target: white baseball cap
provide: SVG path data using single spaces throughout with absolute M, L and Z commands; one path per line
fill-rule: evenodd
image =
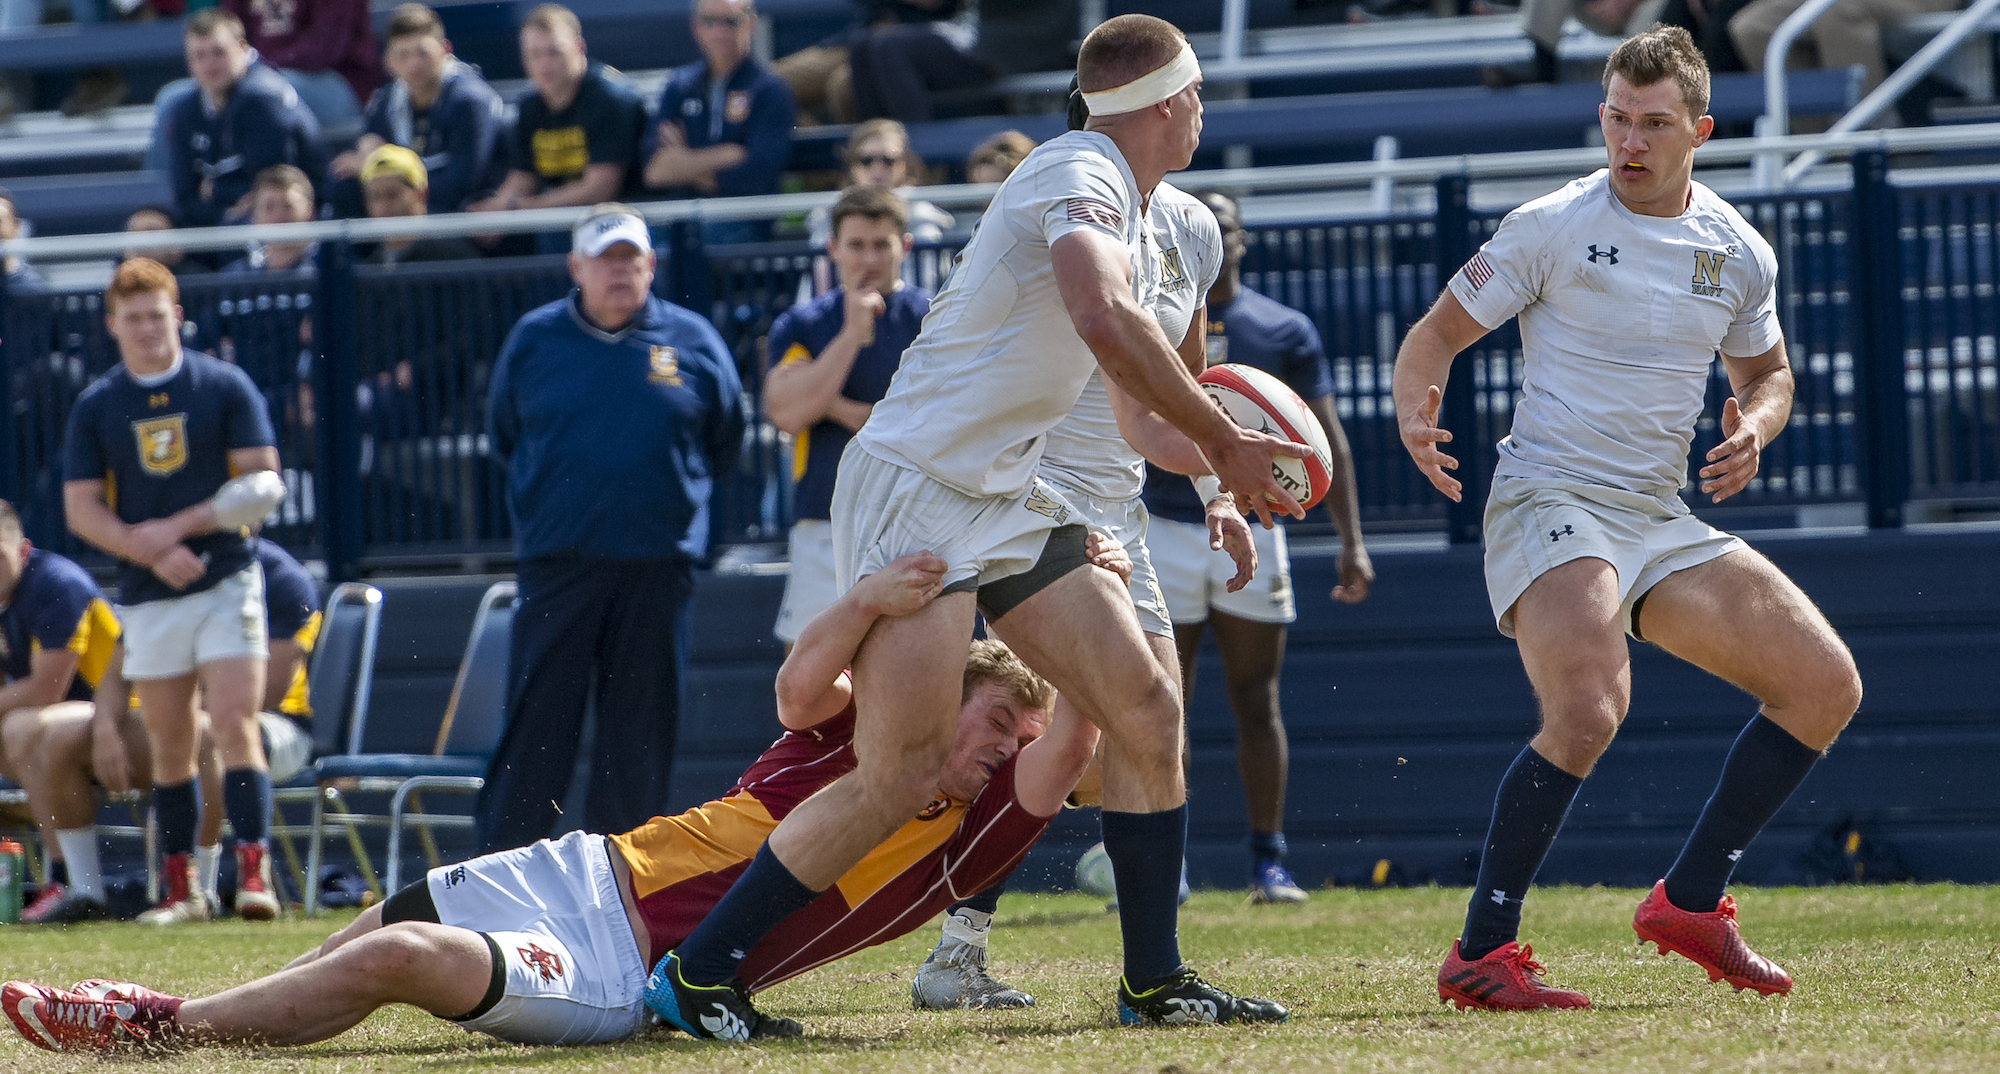
M 646 223 L 636 215 L 620 213 L 596 217 L 579 224 L 573 233 L 573 249 L 586 256 L 598 257 L 618 242 L 630 243 L 643 252 L 652 252 L 650 232 Z

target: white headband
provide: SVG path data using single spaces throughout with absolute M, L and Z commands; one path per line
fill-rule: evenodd
M 1173 60 L 1149 73 L 1123 85 L 1106 90 L 1081 94 L 1092 117 L 1117 114 L 1139 110 L 1173 97 L 1200 77 L 1200 67 L 1192 47 L 1184 41 L 1181 51 Z

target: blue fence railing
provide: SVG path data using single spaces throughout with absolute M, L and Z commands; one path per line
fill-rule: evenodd
M 482 432 L 486 382 L 503 338 L 522 313 L 567 291 L 569 277 L 559 256 L 382 267 L 354 264 L 345 246 L 326 245 L 308 272 L 184 277 L 189 343 L 238 362 L 260 384 L 281 437 L 280 456 L 291 493 L 270 533 L 288 546 L 326 558 L 340 577 L 374 563 L 505 553 L 511 540 L 502 473 Z M 1768 448 L 1762 472 L 1737 502 L 1752 506 L 1866 501 L 1874 525 L 1898 525 L 1906 499 L 2000 499 L 2000 310 L 1994 291 L 2000 279 L 2000 183 L 1892 187 L 1881 154 L 1860 155 L 1854 191 L 1741 198 L 1737 206 L 1774 246 L 1780 263 L 1780 309 L 1797 383 L 1791 429 Z M 1446 416 L 1469 488 L 1464 505 L 1448 506 L 1405 459 L 1391 399 L 1392 362 L 1401 338 L 1502 215 L 1471 209 L 1464 178 L 1440 179 L 1437 215 L 1252 228 L 1243 265 L 1245 284 L 1306 313 L 1319 328 L 1334 372 L 1337 409 L 1353 443 L 1364 519 L 1370 523 L 1445 524 L 1455 540 L 1476 540 L 1484 485 L 1519 396 L 1523 367 L 1519 336 L 1511 323 L 1476 343 L 1455 363 Z M 30 536 L 43 546 L 83 552 L 63 530 L 59 452 L 70 401 L 115 360 L 97 293 L 28 292 L 0 295 L 0 343 L 9 375 L 0 380 L 0 494 L 20 504 Z M 661 293 L 709 315 L 732 350 L 753 405 L 770 360 L 764 342 L 778 313 L 828 284 L 826 264 L 799 242 L 702 248 L 695 229 L 677 228 L 661 244 L 673 253 Z M 753 424 L 739 473 L 718 485 L 714 529 L 721 543 L 776 539 L 790 520 L 789 460 L 775 429 Z M 1718 363 L 1689 464 L 1720 439 L 1717 416 L 1729 385 Z M 956 249 L 943 245 L 919 248 L 905 273 L 915 283 L 938 286 Z

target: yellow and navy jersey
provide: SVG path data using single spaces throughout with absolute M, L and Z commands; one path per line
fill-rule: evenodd
M 179 367 L 158 384 L 142 384 L 118 364 L 84 390 L 71 411 L 64 439 L 64 481 L 103 480 L 109 505 L 120 520 L 130 525 L 166 517 L 211 498 L 232 476 L 228 455 L 233 450 L 276 445 L 268 405 L 250 377 L 236 366 L 194 351 L 184 351 Z M 134 605 L 203 591 L 247 567 L 252 560 L 248 538 L 243 532 L 218 532 L 189 538 L 184 543 L 208 564 L 204 577 L 182 591 L 170 588 L 143 565 L 122 562 L 118 588 L 121 605 Z
M 64 556 L 38 549 L 31 549 L 10 602 L 0 612 L 0 664 L 9 683 L 29 676 L 36 652 L 66 648 L 77 654 L 78 669 L 65 695 L 66 700 L 90 701 L 121 634 L 120 625 L 107 599 L 86 571 Z
M 316 584 L 300 563 L 281 547 L 268 540 L 253 538 L 256 558 L 263 571 L 268 629 L 270 638 L 292 640 L 309 657 L 314 647 L 321 623 L 321 611 Z M 311 719 L 307 671 L 308 659 L 300 662 L 293 672 L 287 691 L 278 709 L 281 714 L 303 722 Z
M 884 397 L 906 350 L 915 339 L 930 308 L 931 293 L 907 284 L 888 295 L 884 315 L 876 319 L 874 341 L 859 350 L 839 393 L 856 402 L 872 404 Z M 824 419 L 793 437 L 794 514 L 799 519 L 828 519 L 835 476 L 841 455 L 852 435 L 843 425 Z M 809 302 L 790 307 L 774 321 L 769 338 L 769 352 L 780 365 L 814 360 L 834 339 L 845 325 L 845 291 L 839 287 Z
M 1005 762 L 970 804 L 941 795 L 815 900 L 789 917 L 748 952 L 737 971 L 748 989 L 759 991 L 864 948 L 895 939 L 929 923 L 945 908 L 994 884 L 1011 872 L 1053 818 L 1035 816 L 1018 802 L 1014 786 L 1016 757 Z M 778 823 L 802 801 L 855 767 L 853 704 L 839 715 L 806 730 L 789 732 L 767 749 L 726 796 L 674 817 L 659 817 L 633 831 L 610 837 L 630 866 L 634 898 L 655 952 L 676 948 L 728 890 Z

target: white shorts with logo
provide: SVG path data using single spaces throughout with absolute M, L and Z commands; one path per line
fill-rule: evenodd
M 1025 492 L 1009 497 L 972 497 L 922 473 L 870 455 L 855 439 L 845 448 L 831 505 L 836 587 L 842 592 L 896 558 L 927 549 L 948 561 L 943 581 L 947 590 L 961 589 L 971 582 L 988 583 L 1030 570 L 1040 558 L 1051 529 L 1085 521 L 1048 483 L 1037 478 Z
M 788 540 L 790 569 L 782 604 L 774 628 L 775 635 L 786 644 L 795 643 L 807 624 L 837 600 L 841 591 L 835 584 L 832 529 L 829 520 L 801 519 L 793 525 Z
M 620 1040 L 639 1031 L 647 1013 L 643 998 L 647 973 L 612 871 L 605 837 L 581 832 L 431 870 L 426 879 L 440 923 L 473 930 L 490 937 L 506 964 L 504 998 L 478 1017 L 457 1023 L 465 1029 L 520 1043 L 580 1045 Z
M 1501 633 L 1514 637 L 1514 605 L 1535 579 L 1554 568 L 1580 558 L 1595 557 L 1610 563 L 1616 572 L 1622 622 L 1628 634 L 1633 632 L 1632 613 L 1635 602 L 1670 574 L 1748 547 L 1740 538 L 1714 528 L 1695 516 L 1677 494 L 1651 495 L 1561 479 L 1496 477 L 1484 516 L 1485 570 L 1493 613 Z
M 1185 625 L 1205 621 L 1212 610 L 1258 623 L 1289 624 L 1297 618 L 1290 576 L 1288 547 L 1283 525 L 1267 530 L 1254 521 L 1249 524 L 1259 562 L 1254 579 L 1239 592 L 1228 593 L 1227 582 L 1237 573 L 1234 562 L 1225 551 L 1210 549 L 1207 525 L 1155 519 L 1149 534 L 1154 563 L 1173 623 Z
M 254 563 L 203 591 L 183 596 L 118 607 L 125 650 L 123 673 L 127 679 L 137 681 L 179 677 L 213 661 L 240 656 L 268 657 L 264 583 L 260 565 Z
M 1077 511 L 1079 518 L 1089 529 L 1105 533 L 1124 544 L 1134 568 L 1128 587 L 1143 632 L 1173 638 L 1173 632 L 1166 605 L 1148 550 L 1149 514 L 1141 500 L 1104 500 L 1081 492 L 1058 480 L 1048 479 L 1049 486 Z

